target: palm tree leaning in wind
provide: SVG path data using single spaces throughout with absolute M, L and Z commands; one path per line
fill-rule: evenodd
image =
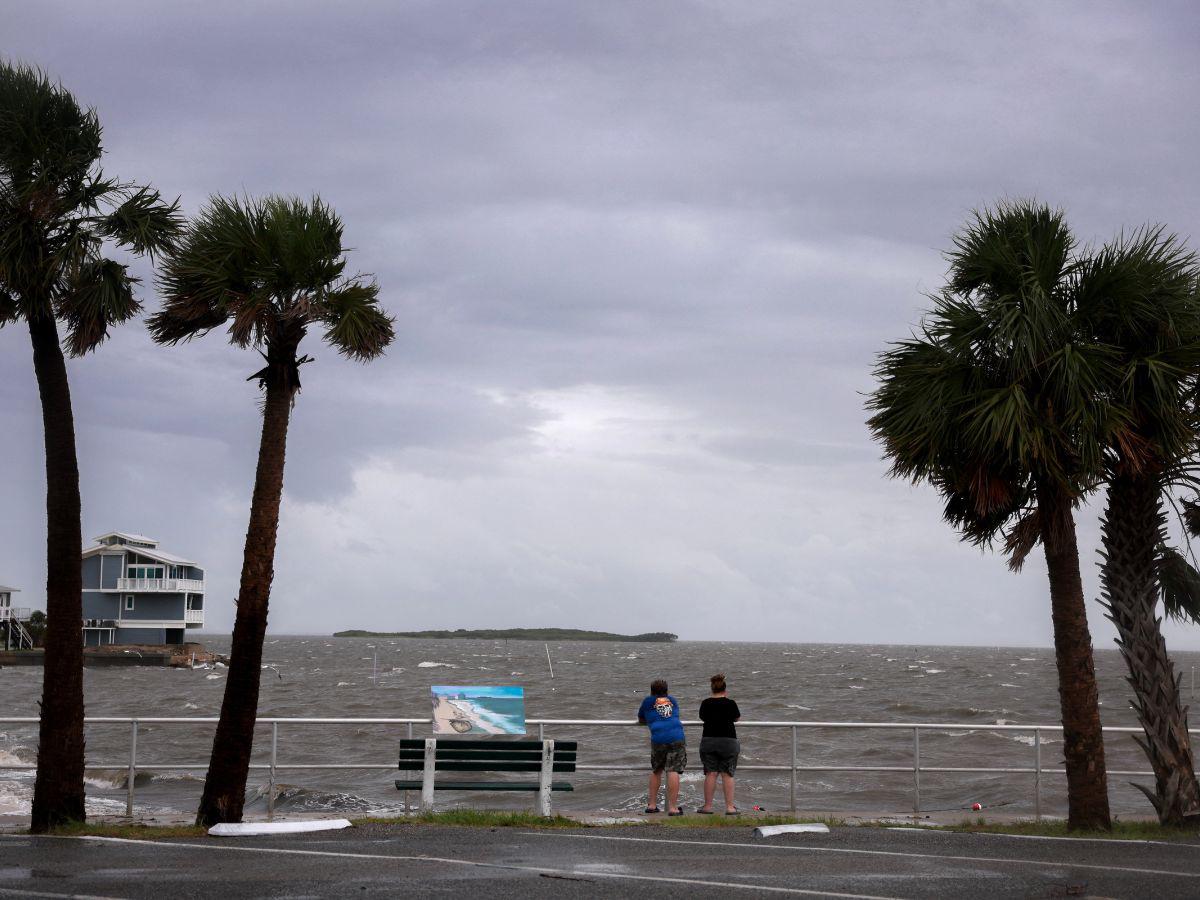
M 177 251 L 169 255 L 161 272 L 162 309 L 148 320 L 152 337 L 164 345 L 189 340 L 227 322 L 230 339 L 238 347 L 255 347 L 267 364 L 251 376 L 264 391 L 262 432 L 224 697 L 197 821 L 200 825 L 241 821 L 258 703 L 262 649 L 267 622 L 290 413 L 300 388 L 299 367 L 312 360 L 298 351 L 309 327 L 322 327 L 325 340 L 342 354 L 364 362 L 382 354 L 393 338 L 393 320 L 378 307 L 378 287 L 374 282 L 346 275 L 341 221 L 323 201 L 277 197 L 255 200 L 216 196 L 190 226 Z
M 46 636 L 37 769 L 32 806 L 32 831 L 42 832 L 64 822 L 84 819 L 84 752 L 82 660 L 81 505 L 71 397 L 57 322 L 65 327 L 66 351 L 80 357 L 104 342 L 110 326 L 128 320 L 141 308 L 132 291 L 137 282 L 123 265 L 105 256 L 106 243 L 150 255 L 168 248 L 182 226 L 176 204 L 163 203 L 158 192 L 104 177 L 100 169 L 101 127 L 94 109 L 83 110 L 67 90 L 30 67 L 0 62 L 0 326 L 24 319 L 29 329 L 43 416 L 47 483 L 47 614 L 51 624 Z
M 875 373 L 880 384 L 868 403 L 870 428 L 892 461 L 892 475 L 931 483 L 945 498 L 945 518 L 973 542 L 987 545 L 1003 533 L 1012 539 L 1032 530 L 1042 539 L 1047 561 L 1063 730 L 1070 828 L 1110 828 L 1105 762 L 1092 648 L 1081 581 L 1073 509 L 1084 492 L 1095 483 L 1102 466 L 1099 436 L 1107 432 L 1106 409 L 1095 401 L 1097 384 L 1107 383 L 1112 364 L 1108 350 L 1077 338 L 1071 312 L 1077 269 L 1072 259 L 1073 239 L 1060 213 L 1034 202 L 1011 202 L 978 213 L 953 240 L 946 287 L 932 298 L 934 306 L 914 338 L 893 345 L 880 355 Z
M 1107 499 L 1102 521 L 1102 592 L 1134 693 L 1133 705 L 1145 734 L 1140 742 L 1155 771 L 1155 791 L 1136 785 L 1148 795 L 1163 824 L 1182 826 L 1186 817 L 1200 815 L 1200 795 L 1179 684 L 1161 632 L 1157 608 L 1161 592 L 1169 615 L 1200 620 L 1196 574 L 1181 553 L 1167 546 L 1163 493 L 1173 485 L 1195 483 L 1194 470 L 1200 443 L 1200 413 L 1197 409 L 1197 380 L 1200 376 L 1200 299 L 1197 295 L 1198 260 L 1174 235 L 1165 235 L 1161 228 L 1145 228 L 1105 246 L 1082 262 L 1079 277 L 1078 313 L 1082 331 L 1117 351 L 1116 377 L 1104 394 L 1121 419 L 1110 436 L 1107 458 Z

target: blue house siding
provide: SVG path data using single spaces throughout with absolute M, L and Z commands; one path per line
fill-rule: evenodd
M 131 628 L 121 627 L 116 630 L 116 644 L 165 644 L 165 628 Z
M 85 589 L 82 595 L 82 615 L 84 619 L 118 619 L 118 595 Z
M 102 587 L 105 589 L 116 589 L 118 578 L 123 577 L 123 556 L 112 554 L 100 554 L 104 558 L 103 567 L 103 582 Z
M 138 620 L 150 620 L 154 621 L 173 620 L 182 622 L 185 617 L 185 603 L 184 596 L 180 594 L 134 594 L 134 609 L 130 610 L 126 608 L 125 598 L 130 595 L 122 593 L 118 595 L 121 599 L 121 619 L 125 621 Z
M 158 540 L 126 532 L 110 532 L 95 538 L 96 546 L 85 550 L 82 562 L 83 606 L 87 643 L 176 643 L 184 641 L 187 627 L 203 627 L 203 621 L 189 623 L 187 619 L 202 619 L 205 570 L 195 563 L 158 549 Z M 154 587 L 181 588 L 174 580 L 198 582 L 199 591 L 158 591 Z M 129 587 L 151 588 L 143 591 L 118 589 L 120 582 L 130 578 Z M 104 623 L 112 623 L 116 631 L 106 627 Z
M 82 583 L 84 591 L 101 588 L 100 579 L 101 558 L 98 556 L 83 559 L 82 572 Z

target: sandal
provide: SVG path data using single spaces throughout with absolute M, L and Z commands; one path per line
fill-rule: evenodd
M 724 815 L 731 816 L 736 816 L 741 814 L 740 810 L 735 809 L 731 811 L 727 810 Z
M 698 808 L 696 812 L 703 815 L 713 815 L 714 811 L 710 809 L 707 810 L 702 808 Z
M 681 808 L 673 812 L 668 812 L 668 817 L 684 816 L 684 812 Z
M 661 810 L 656 807 L 650 808 L 652 807 L 648 807 L 644 809 L 644 814 L 650 815 L 651 814 L 658 814 Z

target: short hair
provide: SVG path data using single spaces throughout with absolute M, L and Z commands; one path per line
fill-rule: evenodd
M 662 679 L 656 679 L 651 683 L 650 692 L 653 696 L 659 697 L 668 695 L 668 684 L 666 680 Z
M 724 674 L 718 673 L 710 677 L 711 690 L 713 694 L 724 692 L 726 689 L 726 680 Z

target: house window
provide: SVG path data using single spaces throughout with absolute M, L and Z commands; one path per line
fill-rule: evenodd
M 130 611 L 134 610 L 135 599 L 134 595 L 126 595 L 125 600 L 125 610 Z

